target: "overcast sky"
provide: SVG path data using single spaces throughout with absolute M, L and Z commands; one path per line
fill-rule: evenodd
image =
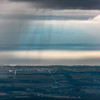
M 64 64 L 77 65 L 81 64 L 100 65 L 99 61 L 100 57 L 98 54 L 100 50 L 100 38 L 99 40 L 100 34 L 100 0 L 0 0 L 0 56 L 0 63 L 3 64 L 52 64 Z M 71 52 L 72 50 L 74 55 L 77 51 L 78 51 L 80 58 L 81 59 L 77 58 L 77 55 L 72 56 Z M 51 55 L 46 56 L 45 57 L 46 53 L 52 54 L 52 52 L 57 52 L 55 51 L 59 51 L 57 54 L 53 53 L 53 54 L 52 57 L 48 57 Z M 59 59 L 55 58 L 54 57 L 53 55 L 58 56 Z M 83 58 L 82 53 L 86 52 L 84 57 Z M 36 51 L 38 51 L 38 55 L 34 56 L 36 53 L 37 55 Z M 33 57 L 30 57 L 30 53 L 32 53 Z M 65 53 L 66 57 L 63 56 L 63 52 Z M 49 59 L 43 59 L 44 57 Z M 88 58 L 88 53 L 90 54 Z M 17 56 L 15 55 L 17 52 Z M 70 51 L 69 53 L 67 52 Z M 10 51 L 10 56 L 9 54 Z M 20 54 L 22 53 L 23 55 Z M 68 57 L 66 56 L 69 55 Z

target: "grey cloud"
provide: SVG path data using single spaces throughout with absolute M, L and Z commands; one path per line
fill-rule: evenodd
M 36 1 L 32 0 L 27 0 L 27 2 L 24 1 L 26 0 L 16 0 L 17 1 L 21 1 L 19 2 L 8 2 L 10 0 L 4 0 L 7 1 L 7 2 L 3 2 L 3 0 L 0 4 L 0 19 L 14 19 L 18 20 L 16 19 L 24 20 L 22 19 L 29 20 L 67 20 L 71 19 L 80 20 L 89 20 L 87 19 L 92 18 L 100 14 L 100 10 L 72 10 L 74 9 L 70 10 L 60 9 L 60 5 L 58 5 L 60 10 L 56 9 L 58 10 L 54 9 L 49 9 L 49 5 L 47 10 L 46 8 L 45 10 L 47 1 L 50 2 L 52 2 L 52 4 L 55 0 L 54 1 L 50 0 L 51 1 L 46 0 L 44 3 L 44 0 L 43 1 L 42 3 L 40 0 L 37 1 L 37 0 Z M 15 1 L 15 0 L 11 0 L 14 1 Z M 55 5 L 57 6 L 56 3 Z M 22 1 L 24 2 L 21 2 Z M 32 2 L 34 3 L 31 3 Z
M 44 8 L 59 9 L 100 9 L 100 0 L 11 0 L 9 1 L 23 2 L 28 2 L 33 3 L 31 2 L 36 3 L 38 4 L 37 7 Z

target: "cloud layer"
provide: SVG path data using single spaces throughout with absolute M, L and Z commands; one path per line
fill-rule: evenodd
M 36 3 L 37 5 L 37 7 L 51 9 L 100 9 L 100 0 L 11 0 L 9 1 L 23 2 Z

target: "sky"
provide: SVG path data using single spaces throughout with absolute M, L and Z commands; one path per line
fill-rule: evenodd
M 25 65 L 77 65 L 100 65 L 100 38 L 99 40 L 100 34 L 100 0 L 0 0 L 0 64 L 4 64 Z

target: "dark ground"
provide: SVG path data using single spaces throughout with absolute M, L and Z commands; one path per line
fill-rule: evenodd
M 0 66 L 0 100 L 52 100 L 50 99 L 55 100 L 100 100 L 100 66 Z

